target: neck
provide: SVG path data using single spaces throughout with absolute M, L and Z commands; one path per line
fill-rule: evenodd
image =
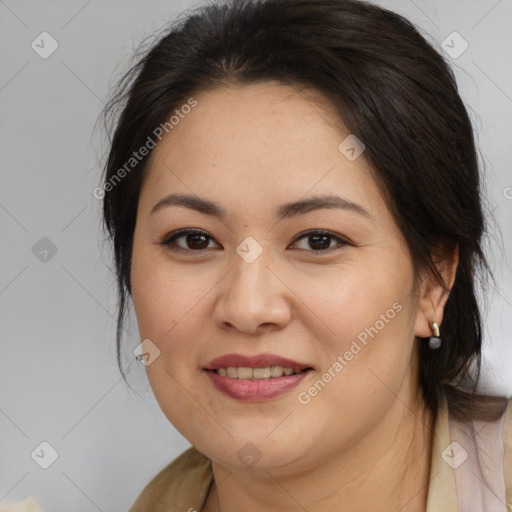
M 398 398 L 378 428 L 349 448 L 344 447 L 332 452 L 332 456 L 299 474 L 289 474 L 265 471 L 256 475 L 252 473 L 239 474 L 213 462 L 214 482 L 202 512 L 236 512 L 243 510 L 254 512 L 263 510 L 289 512 L 300 510 L 311 512 L 324 512 L 327 506 L 334 510 L 349 510 L 353 512 L 361 512 L 369 510 L 394 511 L 403 509 L 409 512 L 425 512 L 429 479 L 434 419 L 418 392 L 408 405 Z

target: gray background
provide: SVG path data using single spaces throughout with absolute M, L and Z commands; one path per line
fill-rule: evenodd
M 105 150 L 101 132 L 93 128 L 109 92 L 109 82 L 125 67 L 136 45 L 184 8 L 199 4 L 188 1 L 54 1 L 0 0 L 0 37 L 2 53 L 0 76 L 0 161 L 1 169 L 0 206 L 1 244 L 0 291 L 1 354 L 0 365 L 0 500 L 17 501 L 33 495 L 46 511 L 125 511 L 151 477 L 190 444 L 167 422 L 153 397 L 142 364 L 133 361 L 133 351 L 139 341 L 133 313 L 127 327 L 125 359 L 129 365 L 129 378 L 133 391 L 122 381 L 115 362 L 115 289 L 108 247 L 102 248 L 98 200 L 91 194 L 101 178 L 98 160 Z M 452 60 L 464 100 L 470 106 L 487 175 L 488 199 L 504 236 L 504 246 L 491 246 L 499 288 L 490 302 L 486 331 L 485 368 L 484 388 L 496 393 L 512 394 L 512 349 L 509 342 L 512 325 L 512 281 L 510 269 L 512 206 L 512 74 L 510 69 L 512 0 L 452 0 L 448 1 L 390 0 L 379 3 L 408 17 L 442 50 L 443 41 L 456 30 L 469 44 L 467 51 Z M 45 30 L 59 43 L 56 51 L 44 60 L 30 45 Z M 464 41 L 452 36 L 444 43 L 459 51 Z M 39 443 L 46 441 L 59 455 L 47 470 L 39 466 L 52 461 L 52 449 Z M 45 52 L 50 48 L 49 39 L 45 39 Z

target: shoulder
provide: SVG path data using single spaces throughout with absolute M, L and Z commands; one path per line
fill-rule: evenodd
M 444 469 L 450 480 L 450 495 L 455 495 L 457 504 L 451 508 L 460 512 L 479 510 L 502 510 L 505 502 L 508 510 L 512 511 L 512 399 L 501 396 L 476 395 L 472 409 L 461 415 L 459 406 L 456 414 L 448 414 L 448 422 L 446 422 L 446 407 L 440 409 L 441 416 L 437 432 L 441 442 L 436 452 L 440 458 L 438 468 Z
M 193 447 L 184 452 L 159 472 L 145 487 L 131 507 L 128 512 L 165 512 L 196 510 L 200 510 L 204 501 L 213 478 L 210 460 Z

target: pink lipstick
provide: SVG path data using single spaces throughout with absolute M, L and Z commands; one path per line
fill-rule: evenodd
M 313 369 L 310 365 L 272 354 L 262 354 L 251 356 L 236 354 L 228 354 L 212 360 L 204 369 L 215 388 L 224 394 L 234 399 L 252 402 L 259 402 L 272 399 L 284 394 L 298 385 Z

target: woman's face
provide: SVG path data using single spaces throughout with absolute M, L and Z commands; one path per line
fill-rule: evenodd
M 362 149 L 351 138 L 340 144 L 350 135 L 321 98 L 308 91 L 268 82 L 255 85 L 215 89 L 195 96 L 196 102 L 153 150 L 148 176 L 141 192 L 134 236 L 131 282 L 132 296 L 141 339 L 155 356 L 146 368 L 157 401 L 172 424 L 200 451 L 225 468 L 298 471 L 342 453 L 347 454 L 360 438 L 377 435 L 387 414 L 399 413 L 418 393 L 416 336 L 428 336 L 428 322 L 413 291 L 413 267 L 408 250 L 371 174 Z M 187 201 L 162 204 L 152 212 L 153 207 L 169 194 L 188 197 Z M 179 230 L 196 230 L 200 234 L 182 234 L 170 242 L 170 235 Z M 215 203 L 217 212 L 200 202 Z M 301 373 L 287 376 L 289 367 Z

